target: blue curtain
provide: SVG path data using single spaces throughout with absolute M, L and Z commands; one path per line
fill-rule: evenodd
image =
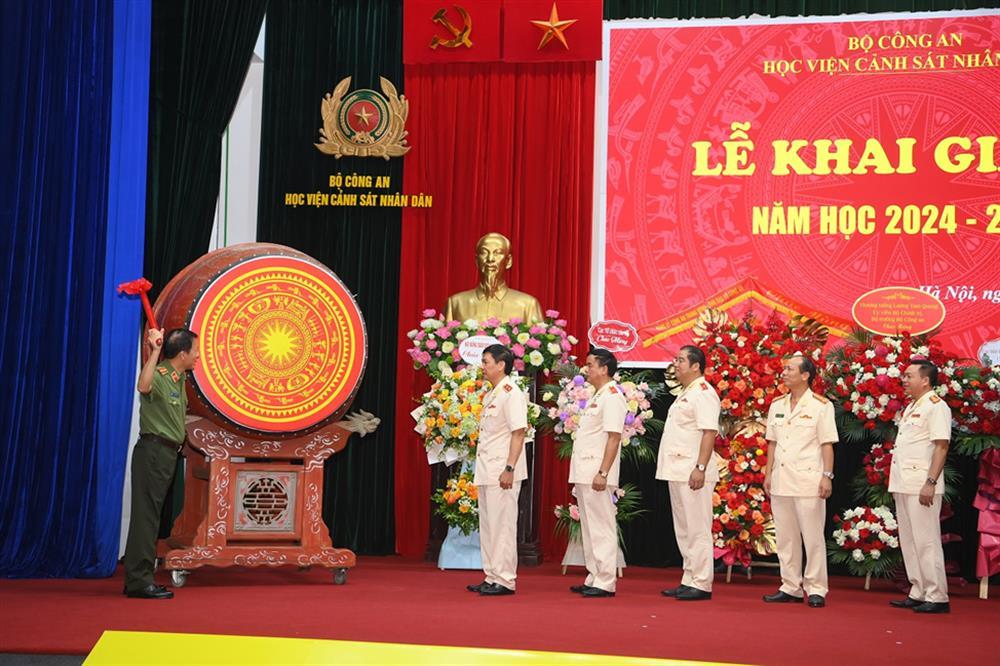
M 0 359 L 5 386 L 0 409 L 0 576 L 110 576 L 117 558 L 121 494 L 134 380 L 138 326 L 138 306 L 113 296 L 113 283 L 138 277 L 142 258 L 144 178 L 129 178 L 145 172 L 145 116 L 148 100 L 148 0 L 36 0 L 5 3 L 0 28 L 0 133 L 0 155 L 4 172 L 0 187 Z

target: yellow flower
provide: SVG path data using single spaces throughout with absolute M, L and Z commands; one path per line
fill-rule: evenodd
M 464 514 L 464 513 L 468 513 L 470 509 L 468 505 L 464 504 L 460 504 L 459 507 L 459 511 Z

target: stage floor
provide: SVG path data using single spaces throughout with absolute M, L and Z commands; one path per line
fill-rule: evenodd
M 0 653 L 88 654 L 106 630 L 326 639 L 616 655 L 744 664 L 804 664 L 883 663 L 888 659 L 909 664 L 995 664 L 998 647 L 991 640 L 1000 624 L 1000 597 L 979 601 L 975 584 L 952 590 L 952 614 L 926 617 L 886 605 L 901 595 L 886 581 L 873 581 L 872 591 L 863 591 L 863 579 L 834 578 L 826 609 L 811 609 L 801 605 L 764 605 L 759 596 L 777 589 L 777 577 L 768 571 L 755 572 L 752 582 L 736 575 L 728 585 L 719 576 L 711 602 L 684 603 L 662 597 L 658 591 L 679 581 L 678 569 L 627 568 L 614 599 L 585 599 L 569 593 L 568 586 L 582 581 L 582 568 L 572 568 L 564 577 L 555 563 L 520 570 L 517 596 L 486 599 L 464 591 L 465 584 L 478 581 L 477 572 L 438 570 L 428 563 L 398 558 L 361 557 L 345 586 L 333 586 L 331 574 L 322 570 L 269 569 L 204 569 L 195 571 L 173 601 L 130 600 L 121 595 L 122 574 L 99 580 L 0 580 Z M 198 661 L 190 654 L 178 662 Z

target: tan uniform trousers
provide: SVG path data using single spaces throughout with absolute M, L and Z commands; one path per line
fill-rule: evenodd
M 911 585 L 909 597 L 919 601 L 938 603 L 948 602 L 949 598 L 941 538 L 940 517 L 942 505 L 942 495 L 936 494 L 930 507 L 921 505 L 917 494 L 893 493 L 896 507 L 899 541 L 907 576 Z
M 712 533 L 713 510 L 712 503 L 713 485 L 708 483 L 698 491 L 692 491 L 686 481 L 669 481 L 669 489 L 675 535 L 683 561 L 683 575 L 681 584 L 706 592 L 711 592 L 714 575 L 714 551 Z
M 618 547 L 616 509 L 612 500 L 613 489 L 609 488 L 599 492 L 594 490 L 590 484 L 575 484 L 575 493 L 579 506 L 583 551 L 588 575 L 585 581 L 586 585 L 611 592 L 616 590 L 616 576 Z
M 518 499 L 522 482 L 516 481 L 511 489 L 505 490 L 498 485 L 478 486 L 478 492 L 481 556 L 486 583 L 498 584 L 511 590 L 515 589 L 517 562 L 517 537 Z
M 805 594 L 825 597 L 829 590 L 828 581 L 826 544 L 824 534 L 826 500 L 818 497 L 771 496 L 771 506 L 776 532 L 776 542 L 782 582 L 781 591 L 800 598 Z M 803 575 L 803 545 L 805 546 L 806 565 Z

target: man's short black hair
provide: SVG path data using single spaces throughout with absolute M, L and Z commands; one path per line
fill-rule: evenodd
M 691 345 L 686 345 L 681 347 L 679 351 L 685 356 L 690 364 L 698 363 L 701 374 L 704 374 L 706 369 L 706 357 L 704 352 L 698 347 Z
M 790 357 L 789 361 L 796 358 L 800 359 L 799 369 L 800 373 L 808 373 L 807 385 L 811 387 L 815 378 L 816 378 L 817 370 L 815 363 L 810 357 L 804 354 L 797 354 Z
M 910 364 L 917 367 L 921 376 L 924 377 L 929 378 L 931 387 L 937 386 L 938 380 L 938 369 L 935 364 L 928 360 L 924 359 L 920 359 L 916 360 L 912 360 Z
M 484 349 L 483 354 L 489 354 L 493 361 L 499 363 L 504 362 L 504 374 L 508 375 L 513 371 L 514 355 L 507 347 L 501 344 L 492 344 Z
M 171 359 L 183 352 L 190 352 L 193 347 L 194 340 L 198 337 L 194 332 L 184 328 L 175 328 L 167 332 L 164 338 L 162 353 L 162 357 L 166 359 Z
M 617 359 L 613 353 L 606 349 L 602 348 L 592 348 L 588 355 L 593 356 L 597 362 L 599 366 L 607 368 L 609 377 L 613 377 L 617 371 L 618 364 Z

